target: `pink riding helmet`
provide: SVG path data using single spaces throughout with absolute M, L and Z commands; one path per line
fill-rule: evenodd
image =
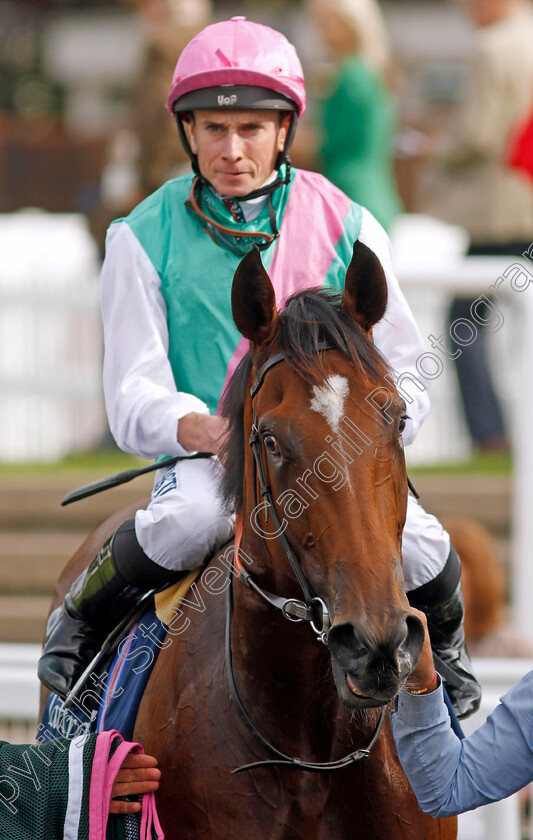
M 294 102 L 299 118 L 303 115 L 305 108 L 305 88 L 302 68 L 294 47 L 282 34 L 266 26 L 249 21 L 241 16 L 205 27 L 183 50 L 176 65 L 171 88 L 165 106 L 171 113 L 180 110 L 181 100 L 186 94 L 208 88 L 218 88 L 222 86 L 251 86 L 272 91 L 290 100 L 289 109 Z M 215 104 L 205 104 L 203 108 L 250 108 L 246 101 L 231 95 L 232 91 L 228 88 L 226 97 L 219 93 Z M 281 107 L 270 103 L 261 107 Z M 187 106 L 187 97 L 183 101 L 184 111 Z

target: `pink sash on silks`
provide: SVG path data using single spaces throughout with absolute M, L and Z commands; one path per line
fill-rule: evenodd
M 112 788 L 117 774 L 127 754 L 133 751 L 143 753 L 143 747 L 137 743 L 123 741 L 121 735 L 115 730 L 109 730 L 99 734 L 97 738 L 91 776 L 89 812 L 89 840 L 105 840 Z M 161 827 L 156 809 L 154 792 L 143 794 L 141 801 L 141 817 L 140 840 L 152 840 L 152 828 L 158 840 L 164 840 L 164 834 Z M 110 758 L 110 752 L 115 738 L 121 742 Z
M 344 220 L 352 204 L 350 199 L 320 174 L 303 170 L 296 170 L 280 227 L 280 234 L 268 273 L 274 286 L 278 308 L 289 295 L 313 287 L 322 287 L 329 268 L 335 256 L 335 248 L 344 230 Z M 249 348 L 249 340 L 241 338 L 228 365 L 222 395 L 239 363 Z

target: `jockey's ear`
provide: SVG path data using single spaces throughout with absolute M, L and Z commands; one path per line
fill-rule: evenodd
M 387 284 L 385 274 L 379 260 L 373 251 L 358 240 L 354 244 L 352 258 L 346 274 L 345 285 L 340 309 L 359 324 L 365 332 L 369 332 L 372 328 L 384 315 L 387 303 Z
M 250 251 L 243 257 L 234 275 L 231 296 L 232 313 L 234 321 L 241 334 L 259 347 L 269 341 L 273 336 L 275 329 L 278 315 L 276 307 L 275 294 L 271 281 L 262 263 L 259 250 L 255 244 Z

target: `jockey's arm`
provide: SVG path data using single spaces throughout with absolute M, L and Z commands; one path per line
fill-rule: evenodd
M 216 418 L 207 418 L 203 427 L 197 415 L 210 415 L 207 405 L 192 394 L 177 391 L 167 354 L 169 343 L 166 307 L 161 293 L 159 276 L 131 229 L 124 222 L 111 226 L 106 243 L 106 255 L 101 274 L 102 311 L 104 324 L 105 353 L 104 360 L 104 394 L 110 427 L 117 444 L 123 449 L 146 458 L 154 458 L 161 454 L 184 455 L 191 451 L 191 434 L 205 444 L 215 437 Z M 196 418 L 197 432 L 191 432 L 191 418 L 185 425 L 185 432 L 179 428 L 180 420 L 192 413 Z
M 430 409 L 428 390 L 431 381 L 421 373 L 417 367 L 417 362 L 426 349 L 410 308 L 400 287 L 392 267 L 391 241 L 382 227 L 368 210 L 364 210 L 362 227 L 359 239 L 374 251 L 380 260 L 386 276 L 388 288 L 388 302 L 384 318 L 374 327 L 373 334 L 376 345 L 393 369 L 396 381 L 400 376 L 399 390 L 406 403 L 408 419 L 403 434 L 404 446 L 412 443 Z

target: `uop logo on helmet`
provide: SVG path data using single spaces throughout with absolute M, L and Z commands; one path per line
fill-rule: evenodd
M 219 106 L 234 106 L 238 99 L 237 94 L 233 94 L 229 96 L 225 96 L 221 94 L 217 96 L 217 102 Z

